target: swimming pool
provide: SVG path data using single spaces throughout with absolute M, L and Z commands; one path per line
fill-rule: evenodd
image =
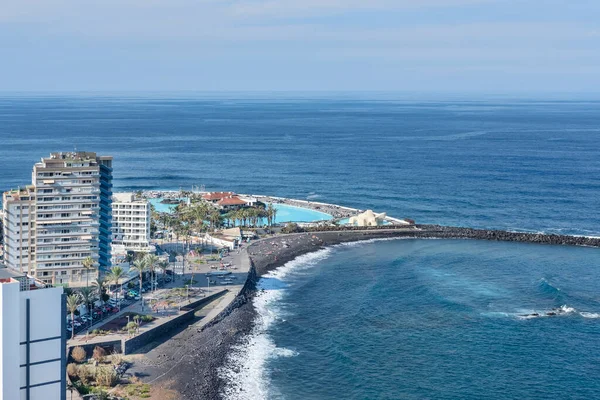
M 165 204 L 160 202 L 164 199 L 162 198 L 153 198 L 148 200 L 154 207 L 155 211 L 160 212 L 166 212 L 170 213 L 174 210 L 177 205 L 178 204 Z M 179 200 L 187 200 L 187 198 L 179 198 L 181 199 L 176 199 Z
M 275 223 L 298 222 L 310 222 L 324 220 L 330 220 L 334 218 L 329 214 L 315 210 L 283 204 L 273 203 L 273 206 L 277 211 Z M 149 199 L 149 201 L 154 207 L 157 212 L 173 212 L 177 204 L 167 204 L 161 203 L 162 198 Z M 265 225 L 268 222 L 265 220 L 260 222 L 261 225 Z M 186 200 L 188 199 L 182 198 L 181 200 Z
M 331 215 L 323 212 L 306 208 L 293 206 L 290 205 L 273 203 L 273 207 L 277 210 L 275 221 L 276 223 L 295 222 L 310 222 L 324 220 L 330 220 L 334 218 Z

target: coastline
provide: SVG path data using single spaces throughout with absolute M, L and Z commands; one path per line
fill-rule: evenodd
M 469 228 L 443 227 L 432 225 L 423 225 L 418 229 L 384 229 L 308 232 L 277 236 L 259 240 L 250 244 L 241 251 L 246 251 L 252 265 L 246 284 L 234 301 L 214 320 L 201 330 L 192 326 L 150 352 L 150 357 L 160 361 L 162 366 L 141 371 L 155 377 L 151 382 L 166 386 L 175 391 L 184 399 L 218 399 L 222 398 L 226 383 L 218 371 L 226 364 L 228 355 L 233 347 L 243 342 L 254 326 L 256 311 L 251 301 L 256 289 L 256 284 L 261 276 L 302 255 L 328 247 L 344 243 L 378 239 L 408 238 L 423 239 L 467 239 L 521 242 L 525 243 L 600 247 L 600 239 L 569 236 L 518 233 L 514 232 L 477 230 Z
M 228 356 L 234 346 L 245 343 L 255 324 L 257 313 L 251 300 L 256 293 L 256 284 L 263 275 L 302 255 L 344 243 L 380 239 L 408 238 L 421 239 L 462 239 L 517 242 L 539 244 L 600 247 L 600 238 L 595 237 L 516 232 L 425 224 L 410 225 L 394 224 L 376 227 L 322 226 L 302 228 L 304 232 L 264 238 L 249 244 L 241 250 L 243 258 L 247 257 L 251 267 L 244 286 L 233 300 L 223 311 L 201 328 L 193 325 L 151 350 L 145 357 L 147 364 L 134 367 L 135 372 L 147 377 L 144 381 L 172 390 L 183 399 L 222 399 L 227 382 L 220 372 L 228 361 Z M 353 215 L 362 210 L 324 203 L 257 195 L 251 195 L 262 201 L 266 200 L 325 212 L 337 218 Z M 164 191 L 153 191 L 152 196 L 168 193 Z M 170 197 L 178 193 L 171 192 Z M 387 218 L 403 222 L 392 217 Z

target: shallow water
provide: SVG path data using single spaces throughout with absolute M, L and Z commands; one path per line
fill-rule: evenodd
M 249 343 L 240 347 L 229 365 L 242 366 L 243 375 L 224 370 L 233 383 L 226 398 L 233 399 L 267 398 L 272 399 L 399 399 L 547 399 L 552 398 L 591 399 L 600 397 L 600 354 L 597 349 L 600 342 L 600 273 L 597 249 L 461 240 L 410 240 L 383 241 L 339 246 L 295 260 L 262 280 L 260 284 L 266 291 L 254 301 L 261 316 Z M 543 316 L 562 306 L 563 312 L 556 316 Z M 544 315 L 536 318 L 527 317 L 533 313 Z

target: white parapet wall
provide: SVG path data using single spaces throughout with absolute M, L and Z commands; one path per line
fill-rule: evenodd
M 65 312 L 62 288 L 45 288 L 21 291 L 19 282 L 14 280 L 10 282 L 0 282 L 0 400 L 26 399 L 33 400 L 61 400 L 65 398 L 65 374 L 66 352 Z

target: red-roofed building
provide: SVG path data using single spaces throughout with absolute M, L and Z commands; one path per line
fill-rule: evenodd
M 237 195 L 233 192 L 213 192 L 202 195 L 202 198 L 207 201 L 215 203 L 221 200 L 222 199 L 229 197 L 235 196 Z
M 236 196 L 231 196 L 224 198 L 220 199 L 217 203 L 222 209 L 233 209 L 248 205 L 247 201 L 243 200 Z

